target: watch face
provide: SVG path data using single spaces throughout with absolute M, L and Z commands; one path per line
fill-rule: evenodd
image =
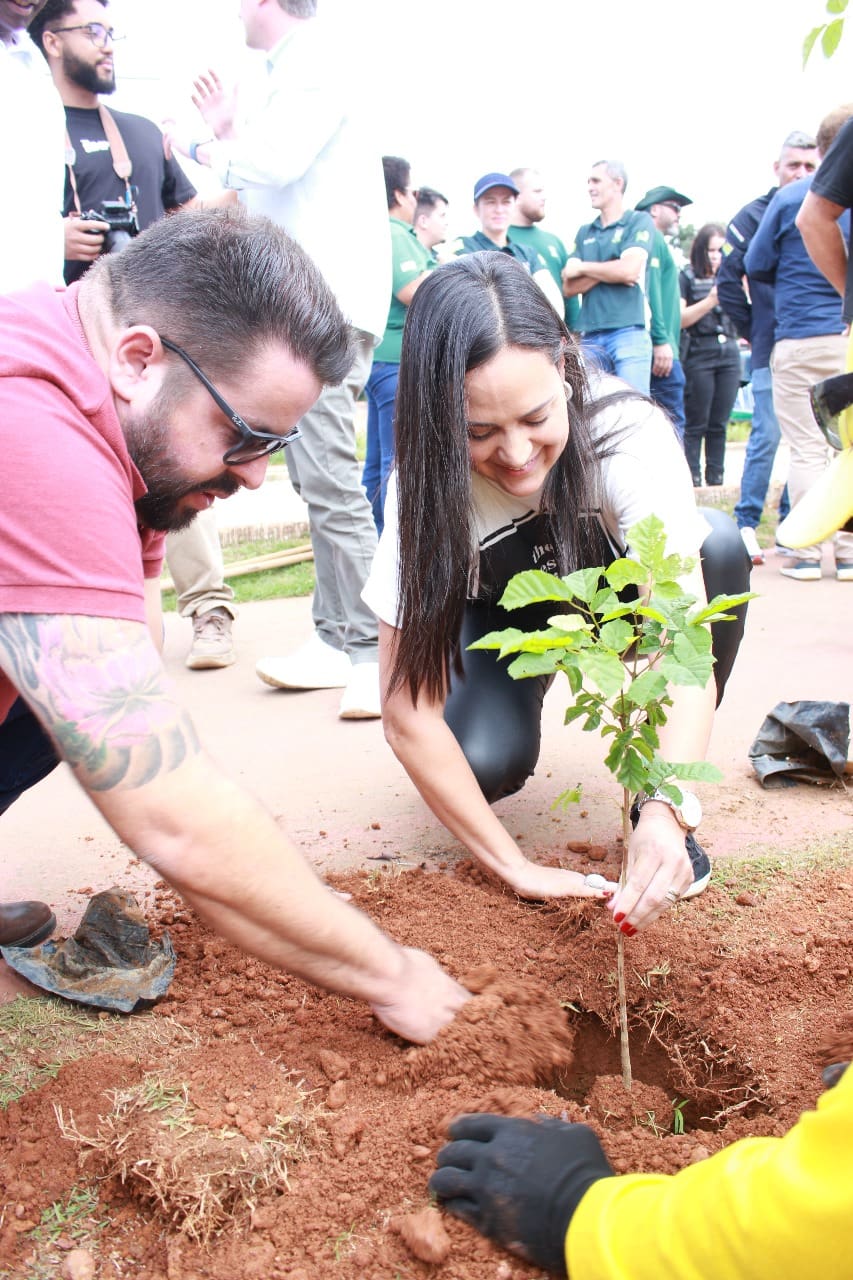
M 702 817 L 702 811 L 700 801 L 696 795 L 686 790 L 682 790 L 682 800 L 679 808 L 684 822 L 691 828 L 698 827 Z

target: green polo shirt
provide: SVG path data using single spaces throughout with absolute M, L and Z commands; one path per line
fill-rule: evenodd
M 549 269 L 546 259 L 535 249 L 511 240 L 503 247 L 497 245 L 481 230 L 471 236 L 461 237 L 451 243 L 452 252 L 458 256 L 485 251 L 502 252 L 510 255 L 527 267 L 532 275 L 538 271 Z
M 603 227 L 598 216 L 594 221 L 579 228 L 574 245 L 569 250 L 569 255 L 588 262 L 616 261 L 629 248 L 641 248 L 650 256 L 656 228 L 650 216 L 645 212 L 625 210 L 619 220 Z M 578 329 L 583 333 L 632 327 L 646 327 L 645 273 L 640 283 L 633 285 L 599 282 L 582 297 Z
M 681 299 L 678 270 L 671 252 L 661 232 L 656 228 L 647 274 L 647 293 L 651 316 L 651 337 L 654 345 L 669 344 L 677 357 L 679 347 L 681 327 Z
M 562 294 L 562 269 L 568 259 L 568 252 L 563 242 L 556 235 L 543 229 L 538 224 L 529 227 L 511 226 L 508 233 L 511 242 L 520 243 L 537 252 L 544 261 Z M 575 297 L 565 299 L 565 318 L 567 326 L 574 331 L 577 327 L 581 301 Z
M 397 294 L 411 282 L 436 265 L 431 253 L 420 243 L 410 225 L 391 216 L 390 221 L 392 259 L 392 293 L 387 322 L 384 334 L 374 353 L 374 360 L 390 363 L 400 363 L 402 336 L 408 307 L 398 300 Z

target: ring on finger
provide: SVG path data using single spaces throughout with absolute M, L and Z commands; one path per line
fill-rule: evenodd
M 680 900 L 680 895 L 673 886 L 670 886 L 664 894 L 665 899 L 670 903 L 674 905 Z

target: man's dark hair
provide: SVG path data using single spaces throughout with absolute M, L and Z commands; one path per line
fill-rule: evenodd
M 419 187 L 417 195 L 417 201 L 415 213 L 415 220 L 422 214 L 427 214 L 437 207 L 439 203 L 449 204 L 447 197 L 435 189 L 428 187 Z
M 287 13 L 292 16 L 300 18 L 309 18 L 317 15 L 317 0 L 278 0 L 279 7 Z
M 65 19 L 71 16 L 75 8 L 76 0 L 49 0 L 28 26 L 28 34 L 44 54 L 43 37 L 45 30 L 49 30 L 63 23 Z M 106 8 L 109 0 L 98 0 L 102 7 Z
M 411 174 L 411 167 L 408 161 L 398 156 L 383 156 L 382 161 L 386 191 L 387 203 L 389 210 L 397 203 L 396 192 L 400 191 L 404 192 L 409 185 Z
M 113 322 L 120 326 L 149 325 L 187 351 L 212 379 L 234 380 L 263 346 L 282 343 L 297 359 L 305 362 L 324 385 L 340 384 L 352 364 L 350 331 L 332 292 L 311 259 L 297 243 L 268 219 L 249 215 L 239 208 L 181 211 L 155 222 L 120 253 L 103 256 L 87 273 L 82 287 L 99 286 L 105 293 Z

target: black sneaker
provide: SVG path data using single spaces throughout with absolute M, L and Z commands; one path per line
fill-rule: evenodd
M 696 840 L 692 832 L 688 832 L 685 837 L 685 846 L 690 859 L 694 877 L 693 883 L 686 891 L 681 894 L 681 901 L 690 899 L 701 894 L 708 885 L 711 875 L 711 866 L 710 861 L 706 853 Z

